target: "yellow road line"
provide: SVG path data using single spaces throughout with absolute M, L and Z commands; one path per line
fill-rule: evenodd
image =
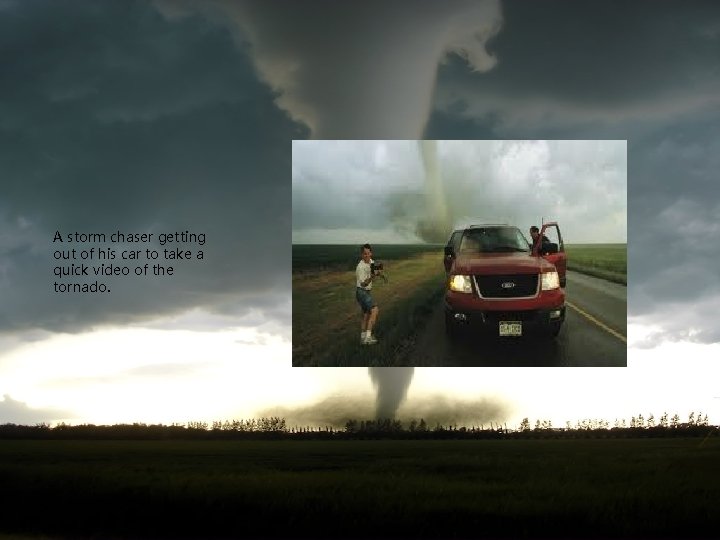
M 627 344 L 627 340 L 626 337 L 612 329 L 594 317 L 578 307 L 571 303 L 566 300 L 565 304 L 572 308 L 592 322 L 622 341 Z

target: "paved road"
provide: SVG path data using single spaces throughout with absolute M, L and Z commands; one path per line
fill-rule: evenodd
M 484 338 L 472 335 L 452 342 L 446 335 L 444 327 L 444 308 L 441 302 L 430 317 L 426 327 L 421 332 L 408 360 L 413 366 L 604 366 L 625 367 L 627 362 L 626 331 L 627 312 L 626 301 L 626 287 L 603 280 L 574 272 L 568 272 L 566 291 L 566 320 L 558 337 L 553 340 L 533 339 L 529 337 L 518 338 Z

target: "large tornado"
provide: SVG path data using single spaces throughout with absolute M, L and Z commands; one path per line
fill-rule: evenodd
M 381 419 L 390 418 L 394 418 L 400 405 L 405 398 L 412 379 L 414 371 L 414 367 L 368 367 L 370 377 L 377 393 L 376 400 L 376 418 Z
M 444 187 L 437 154 L 437 142 L 433 140 L 418 141 L 424 167 L 425 178 L 426 212 L 424 218 L 420 220 L 417 226 L 417 235 L 428 243 L 446 243 L 452 225 Z

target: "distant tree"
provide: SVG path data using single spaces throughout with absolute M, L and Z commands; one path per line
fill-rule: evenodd
M 541 429 L 541 421 L 538 419 L 537 418 L 535 425 L 535 430 L 538 431 Z
M 418 424 L 416 420 L 414 419 L 412 419 L 408 427 L 409 432 L 415 432 L 417 428 Z
M 671 419 L 670 423 L 670 427 L 675 428 L 676 428 L 679 426 L 680 420 L 679 416 L 676 412 Z
M 647 421 L 647 426 L 648 428 L 652 428 L 655 427 L 655 419 L 653 414 L 651 413 L 648 418 Z
M 520 425 L 519 431 L 524 432 L 530 431 L 530 425 L 529 418 L 525 417 L 522 421 Z
M 660 427 L 667 428 L 669 424 L 668 417 L 668 413 L 664 412 L 659 421 L 659 425 Z
M 356 433 L 358 429 L 358 424 L 357 420 L 353 419 L 349 419 L 351 420 L 348 420 L 345 427 L 345 431 L 348 433 Z
M 689 415 L 688 424 L 691 425 L 695 425 L 695 412 L 691 412 Z
M 418 425 L 418 431 L 425 432 L 428 430 L 427 425 L 424 419 L 422 417 Z

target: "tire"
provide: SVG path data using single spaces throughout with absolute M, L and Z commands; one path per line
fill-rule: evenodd
M 552 325 L 547 329 L 546 336 L 549 339 L 553 339 L 557 337 L 562 327 L 562 324 L 555 324 L 553 325 Z
M 452 339 L 457 339 L 459 333 L 459 329 L 449 313 L 445 313 L 445 330 L 446 336 Z

